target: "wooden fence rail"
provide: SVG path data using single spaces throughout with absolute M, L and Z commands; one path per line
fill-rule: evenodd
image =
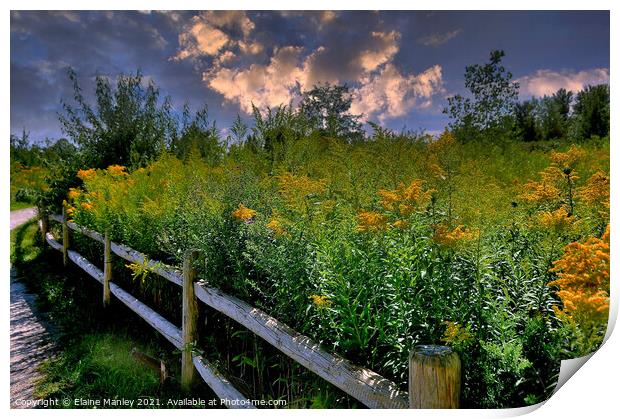
M 298 333 L 273 317 L 237 298 L 226 294 L 201 282 L 196 282 L 196 273 L 192 266 L 197 253 L 191 250 L 185 257 L 183 271 L 150 259 L 145 255 L 124 245 L 111 242 L 108 236 L 68 221 L 64 215 L 49 215 L 49 219 L 61 223 L 63 227 L 63 243 L 59 243 L 47 230 L 47 220 L 41 222 L 40 226 L 47 243 L 54 249 L 61 251 L 66 258 L 72 261 L 90 275 L 103 284 L 103 302 L 108 305 L 109 293 L 113 295 L 146 321 L 182 352 L 181 382 L 185 388 L 191 385 L 195 370 L 221 399 L 233 401 L 228 407 L 253 408 L 252 403 L 244 396 L 211 364 L 201 356 L 193 354 L 192 350 L 197 338 L 197 315 L 196 303 L 200 301 L 236 321 L 311 371 L 371 408 L 401 408 L 458 407 L 453 404 L 445 405 L 431 398 L 410 402 L 409 397 L 413 386 L 443 388 L 447 384 L 436 381 L 442 379 L 443 375 L 431 374 L 422 375 L 431 378 L 425 380 L 417 374 L 414 380 L 410 378 L 409 393 L 400 390 L 397 384 L 368 369 L 354 365 L 340 356 L 327 352 L 309 338 Z M 111 253 L 131 262 L 143 265 L 164 278 L 183 288 L 182 327 L 178 328 L 147 306 L 112 282 Z M 100 270 L 85 258 L 69 248 L 69 228 L 104 244 L 104 271 Z M 422 363 L 426 352 L 410 358 L 410 363 Z M 451 384 L 447 387 L 461 390 L 459 386 Z M 456 373 L 460 381 L 460 363 Z M 448 374 L 454 380 L 455 374 Z M 458 355 L 450 351 L 453 357 Z M 430 389 L 427 394 L 434 394 Z

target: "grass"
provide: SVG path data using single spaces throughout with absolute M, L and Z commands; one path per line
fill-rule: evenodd
M 69 400 L 68 408 L 90 407 L 76 404 L 76 400 L 126 400 L 133 401 L 133 405 L 116 407 L 175 407 L 167 404 L 169 400 L 181 400 L 188 397 L 210 400 L 216 396 L 201 382 L 189 392 L 182 391 L 177 380 L 180 354 L 120 303 L 114 301 L 108 310 L 102 310 L 98 303 L 100 296 L 100 285 L 71 266 L 63 268 L 59 252 L 43 249 L 36 221 L 31 221 L 11 231 L 11 261 L 17 270 L 20 278 L 37 297 L 37 305 L 40 310 L 48 313 L 50 321 L 55 331 L 59 352 L 53 357 L 43 362 L 39 367 L 42 377 L 35 385 L 35 398 Z M 157 373 L 135 360 L 131 354 L 133 347 L 141 352 L 165 360 L 173 377 L 161 385 Z M 159 406 L 155 403 L 144 403 L 144 400 L 159 401 Z M 115 407 L 111 405 L 100 405 L 99 407 Z
M 12 211 L 28 208 L 35 206 L 32 203 L 26 202 L 11 201 L 10 204 L 10 211 Z
M 20 263 L 20 264 L 32 262 L 39 257 L 42 251 L 40 244 L 40 240 L 38 227 L 36 221 L 31 221 L 11 231 L 10 259 L 12 263 Z

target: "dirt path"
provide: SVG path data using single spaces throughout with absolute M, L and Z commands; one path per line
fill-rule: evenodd
M 10 402 L 11 408 L 19 408 L 32 407 L 25 404 L 33 400 L 34 381 L 41 376 L 36 369 L 42 360 L 47 359 L 54 354 L 54 344 L 49 331 L 49 327 L 46 323 L 42 314 L 38 312 L 35 303 L 35 295 L 29 294 L 24 285 L 19 281 L 18 272 L 11 266 L 10 279 L 10 339 L 11 349 L 10 372 Z M 31 208 L 11 212 L 11 229 L 23 224 L 36 214 L 36 210 Z
M 11 211 L 10 216 L 10 228 L 11 230 L 20 225 L 23 224 L 35 216 L 36 216 L 37 212 L 36 208 L 26 208 L 21 210 Z

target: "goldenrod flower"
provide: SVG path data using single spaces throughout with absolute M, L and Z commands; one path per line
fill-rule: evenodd
M 609 179 L 606 175 L 599 171 L 590 177 L 584 186 L 576 189 L 576 196 L 588 205 L 602 204 L 609 207 L 610 193 L 610 184 Z
M 583 243 L 573 242 L 565 247 L 563 258 L 554 262 L 554 267 L 549 271 L 558 273 L 558 279 L 549 283 L 549 285 L 559 287 L 558 295 L 562 301 L 564 308 L 555 310 L 571 318 L 575 317 L 580 321 L 606 321 L 609 307 L 610 253 L 609 241 L 610 229 L 608 224 L 605 234 L 601 238 L 591 237 Z
M 232 212 L 232 216 L 237 219 L 239 220 L 247 223 L 252 221 L 252 219 L 256 216 L 257 212 L 255 210 L 248 208 L 242 204 L 240 204 L 238 208 L 234 211 Z
M 274 218 L 270 220 L 270 221 L 266 226 L 267 228 L 273 232 L 277 236 L 275 237 L 280 237 L 286 234 L 285 230 L 277 219 Z
M 429 194 L 422 189 L 423 181 L 419 180 L 413 180 L 408 186 L 403 189 L 402 193 L 403 199 L 413 202 L 418 202 L 419 200 L 427 198 Z
M 85 181 L 94 176 L 95 174 L 96 176 L 96 170 L 92 168 L 88 169 L 82 170 L 78 170 L 77 175 L 77 177 L 84 181 Z
M 78 198 L 81 194 L 81 192 L 79 189 L 75 188 L 70 188 L 69 191 L 68 196 L 70 199 L 74 199 Z
M 379 203 L 384 209 L 390 211 L 394 209 L 394 204 L 401 200 L 401 196 L 396 191 L 392 191 L 380 189 L 377 194 L 383 199 Z
M 395 227 L 401 229 L 407 228 L 409 225 L 410 224 L 406 221 L 402 220 L 398 220 L 393 223 L 394 228 Z
M 370 211 L 361 211 L 357 216 L 358 222 L 357 231 L 364 232 L 374 231 L 378 231 L 386 228 L 387 224 L 387 218 L 383 215 L 379 213 Z
M 331 303 L 331 302 L 327 296 L 313 294 L 309 296 L 315 306 L 319 308 L 323 308 L 328 307 Z
M 573 144 L 567 152 L 559 152 L 551 151 L 551 159 L 554 165 L 555 165 L 562 169 L 567 168 L 572 168 L 578 160 L 579 160 L 587 153 L 580 148 Z
M 468 328 L 463 327 L 457 323 L 449 321 L 444 321 L 446 328 L 442 341 L 448 344 L 457 344 L 469 341 L 472 337 L 472 336 Z
M 126 168 L 124 166 L 120 165 L 111 165 L 107 167 L 107 172 L 115 176 L 129 176 L 126 172 Z
M 552 212 L 547 211 L 543 212 L 539 215 L 539 223 L 542 227 L 559 232 L 569 230 L 572 226 L 575 220 L 573 216 L 569 214 L 565 207 L 563 206 L 558 209 Z
M 449 247 L 453 247 L 465 242 L 471 241 L 477 238 L 479 232 L 466 229 L 462 224 L 451 230 L 442 224 L 434 226 L 435 233 L 432 239 L 437 243 Z

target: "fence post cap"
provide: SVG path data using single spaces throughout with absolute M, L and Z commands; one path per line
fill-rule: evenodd
M 422 345 L 416 345 L 412 351 L 411 350 L 411 355 L 418 354 L 428 356 L 444 356 L 452 354 L 454 352 L 452 348 L 448 346 L 442 345 L 433 345 L 426 344 Z

